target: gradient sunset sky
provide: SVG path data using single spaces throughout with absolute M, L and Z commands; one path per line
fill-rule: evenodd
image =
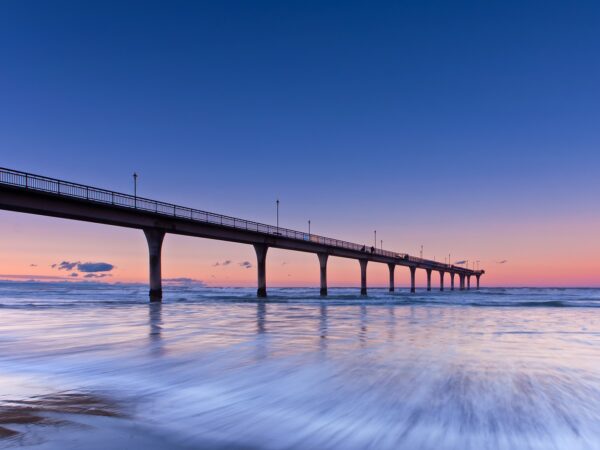
M 487 272 L 481 282 L 488 286 L 600 286 L 600 2 L 588 1 L 475 1 L 315 2 L 311 1 L 135 2 L 5 1 L 0 4 L 0 166 L 131 193 L 133 171 L 139 172 L 138 195 L 268 223 L 275 223 L 275 199 L 281 199 L 280 226 L 307 231 L 309 218 L 313 233 L 371 245 L 375 229 L 385 248 L 418 255 L 422 244 L 426 258 L 478 261 Z M 148 252 L 142 231 L 0 211 L 0 273 L 6 278 L 84 279 L 85 272 L 58 270 L 60 262 L 105 262 L 115 267 L 103 281 L 146 282 Z M 163 277 L 190 277 L 214 286 L 256 286 L 255 254 L 251 246 L 168 235 L 163 248 Z M 319 275 L 316 255 L 270 249 L 266 266 L 269 286 L 317 286 Z M 357 261 L 331 258 L 328 283 L 332 286 L 356 286 L 360 280 Z M 387 284 L 387 266 L 369 264 L 369 286 Z M 408 284 L 408 269 L 397 268 L 397 285 Z

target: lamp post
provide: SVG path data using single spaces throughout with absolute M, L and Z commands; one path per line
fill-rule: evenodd
M 380 248 L 383 252 L 383 242 L 384 241 L 380 240 Z
M 311 221 L 309 218 L 308 223 L 308 231 L 309 237 L 310 239 L 311 231 Z
M 134 184 L 134 207 L 137 208 L 137 181 L 138 175 L 135 171 L 133 174 Z
M 276 215 L 277 231 L 279 234 L 279 204 L 280 202 L 278 198 L 276 201 Z
M 376 243 L 377 239 L 376 230 L 374 230 L 374 247 L 377 248 L 377 244 Z
M 422 260 L 423 256 L 423 245 L 421 245 L 420 250 L 420 257 Z

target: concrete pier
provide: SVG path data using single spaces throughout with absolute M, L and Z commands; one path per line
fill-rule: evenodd
M 364 259 L 360 259 L 359 261 L 361 273 L 361 295 L 366 296 L 367 294 L 367 268 L 368 260 Z
M 261 244 L 255 244 L 254 246 L 257 257 L 257 273 L 258 279 L 257 296 L 260 298 L 264 298 L 267 296 L 266 283 L 266 257 L 268 249 L 268 246 Z
M 395 288 L 394 274 L 395 272 L 395 264 L 390 263 L 388 264 L 389 272 L 389 292 L 394 292 Z
M 440 289 L 443 289 L 443 278 L 446 271 L 451 276 L 451 289 L 454 289 L 454 276 L 459 275 L 462 289 L 470 288 L 470 277 L 475 276 L 478 290 L 480 285 L 480 277 L 486 271 L 476 270 L 411 255 L 332 238 L 266 224 L 145 198 L 141 201 L 137 196 L 0 167 L 0 210 L 10 211 L 143 230 L 147 240 L 149 251 L 149 295 L 151 301 L 160 301 L 162 297 L 161 268 L 161 251 L 165 233 L 216 240 L 254 246 L 257 256 L 257 297 L 266 297 L 266 255 L 269 248 L 317 254 L 320 265 L 320 295 L 327 295 L 327 266 L 328 256 L 358 260 L 361 268 L 361 295 L 367 295 L 366 270 L 368 261 L 389 265 L 389 292 L 395 291 L 395 266 L 409 267 L 411 273 L 411 293 L 416 291 L 415 272 L 422 269 L 427 271 L 427 289 L 431 291 L 431 271 L 440 272 Z
M 161 266 L 161 256 L 162 244 L 164 239 L 165 233 L 163 230 L 155 228 L 143 229 L 148 244 L 149 256 L 149 282 L 150 288 L 149 292 L 150 302 L 162 301 L 162 289 Z
M 471 281 L 470 283 L 471 278 L 470 275 L 466 275 L 467 287 L 468 290 L 470 290 L 471 286 Z
M 328 292 L 327 291 L 327 268 L 328 254 L 322 253 L 317 254 L 320 266 L 320 296 L 327 296 Z

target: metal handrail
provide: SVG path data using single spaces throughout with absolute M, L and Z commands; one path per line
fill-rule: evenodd
M 447 270 L 453 266 L 411 256 L 404 253 L 399 253 L 298 231 L 210 212 L 159 201 L 66 181 L 0 167 L 0 183 L 32 190 L 81 199 L 92 202 L 139 210 L 156 214 L 223 226 L 304 241 L 394 258 Z

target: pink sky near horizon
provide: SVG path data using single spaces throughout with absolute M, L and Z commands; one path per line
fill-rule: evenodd
M 451 242 L 453 249 L 452 260 L 478 260 L 487 273 L 482 279 L 482 286 L 505 286 L 600 287 L 600 243 L 594 234 L 600 224 L 599 217 L 592 214 L 588 217 L 546 219 L 542 221 L 528 220 L 498 221 L 484 220 L 462 227 L 440 224 L 421 225 L 418 229 L 403 231 L 400 237 L 382 232 L 386 248 L 418 255 L 420 241 L 425 243 L 425 257 L 443 261 L 447 255 L 446 246 Z M 62 261 L 105 262 L 115 265 L 110 277 L 101 279 L 108 282 L 147 282 L 147 250 L 143 233 L 137 230 L 2 211 L 0 215 L 0 245 L 2 252 L 0 259 L 0 277 L 7 278 L 63 277 L 72 280 L 82 280 L 83 272 L 76 278 L 51 266 Z M 163 248 L 163 278 L 190 278 L 202 281 L 211 286 L 231 286 L 252 287 L 256 286 L 255 256 L 253 248 L 247 245 L 167 234 Z M 270 249 L 267 258 L 267 286 L 317 287 L 319 282 L 318 260 L 313 254 Z M 359 286 L 359 264 L 353 260 L 331 257 L 328 266 L 328 281 L 330 286 Z M 388 270 L 385 264 L 370 263 L 368 269 L 368 284 L 372 287 L 388 286 Z M 341 224 L 338 233 L 332 236 L 357 242 L 366 242 L 369 234 Z M 396 270 L 396 286 L 409 285 L 409 270 L 399 266 Z M 425 272 L 420 269 L 417 273 L 417 285 L 425 285 Z M 402 245 L 403 237 L 415 234 L 410 246 Z M 439 283 L 439 276 L 435 273 L 432 278 L 434 287 Z M 247 261 L 253 266 L 249 269 L 240 265 Z M 450 284 L 447 276 L 444 284 Z

